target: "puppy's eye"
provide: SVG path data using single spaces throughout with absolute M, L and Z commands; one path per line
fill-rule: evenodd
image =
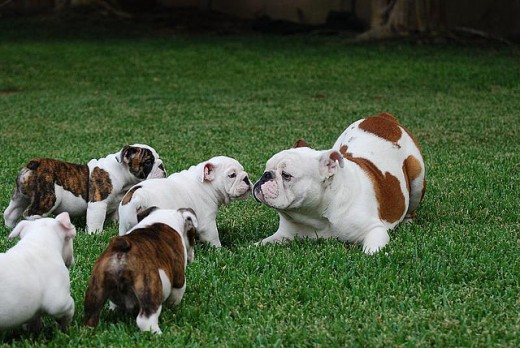
M 285 181 L 290 181 L 292 179 L 292 175 L 289 174 L 283 171 L 282 172 L 282 179 Z
M 235 178 L 236 177 L 236 173 L 232 173 L 227 176 L 230 178 Z

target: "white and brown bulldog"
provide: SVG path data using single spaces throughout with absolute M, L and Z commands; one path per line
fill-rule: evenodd
M 350 125 L 338 139 L 331 150 L 317 151 L 305 146 L 282 151 L 276 154 L 267 162 L 264 174 L 254 187 L 253 196 L 261 202 L 277 210 L 280 218 L 278 230 L 271 236 L 262 240 L 262 244 L 291 240 L 295 237 L 312 238 L 337 238 L 343 241 L 362 244 L 364 252 L 371 254 L 384 247 L 389 241 L 388 230 L 393 229 L 402 221 L 411 221 L 423 197 L 425 189 L 425 167 L 418 144 L 412 135 L 390 114 L 384 113 L 377 116 L 362 119 Z
M 153 206 L 165 209 L 176 209 L 184 207 L 188 207 L 194 210 L 199 222 L 198 233 L 199 239 L 217 247 L 221 247 L 216 221 L 217 210 L 221 205 L 230 203 L 230 201 L 247 197 L 252 189 L 252 185 L 242 165 L 235 159 L 224 156 L 218 156 L 210 159 L 188 169 L 171 175 L 167 178 L 148 180 L 132 187 L 123 198 L 119 206 L 119 235 L 123 235 L 137 223 L 137 215 L 140 211 Z
M 109 299 L 112 309 L 118 307 L 127 311 L 137 313 L 137 325 L 141 330 L 161 334 L 158 321 L 162 308 L 162 303 L 166 301 L 170 304 L 176 305 L 180 303 L 186 288 L 185 270 L 187 263 L 194 259 L 194 246 L 197 223 L 197 219 L 192 209 L 169 210 L 152 207 L 146 211 L 147 215 L 126 235 L 113 238 L 107 248 L 98 259 L 95 264 L 86 293 L 84 305 L 84 319 L 87 326 L 94 327 L 98 324 L 101 311 L 105 302 Z
M 5 253 L 0 253 L 0 329 L 16 327 L 26 323 L 31 330 L 38 331 L 42 328 L 41 315 L 48 314 L 54 317 L 63 330 L 71 323 L 74 312 L 74 302 L 70 294 L 70 281 L 68 267 L 73 261 L 73 239 L 76 234 L 75 227 L 71 224 L 68 213 L 61 213 L 55 219 L 49 218 L 40 219 L 33 221 L 20 221 L 8 237 L 11 239 L 20 236 L 20 241 Z
M 13 194 L 9 205 L 4 212 L 5 224 L 12 229 L 21 216 L 31 219 L 42 217 L 54 213 L 67 212 L 72 216 L 80 216 L 86 213 L 87 233 L 101 232 L 107 215 L 113 214 L 112 219 L 117 220 L 117 207 L 122 197 L 131 186 L 146 179 L 165 177 L 166 173 L 159 155 L 152 147 L 140 144 L 128 145 L 118 152 L 101 159 L 94 159 L 85 164 L 75 164 L 53 159 L 41 158 L 32 159 L 19 173 L 16 180 L 16 188 Z

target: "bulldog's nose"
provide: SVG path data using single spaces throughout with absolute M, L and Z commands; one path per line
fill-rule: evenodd
M 273 175 L 272 172 L 268 171 L 265 171 L 263 175 L 260 180 L 264 182 L 273 179 Z
M 251 183 L 249 179 L 248 180 L 248 176 L 245 176 L 243 180 L 248 186 L 251 186 Z

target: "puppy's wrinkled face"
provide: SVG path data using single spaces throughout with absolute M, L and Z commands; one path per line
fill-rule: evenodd
M 321 198 L 322 184 L 324 179 L 320 171 L 320 152 L 307 148 L 293 148 L 295 149 L 285 150 L 276 154 L 268 161 L 263 176 L 254 184 L 253 194 L 255 199 L 269 206 L 278 210 L 297 209 L 303 207 L 310 207 L 318 204 Z
M 213 185 L 227 196 L 226 201 L 246 198 L 252 190 L 252 184 L 247 173 L 239 162 L 231 158 L 222 156 L 213 158 L 205 164 L 204 171 L 204 176 L 205 180 L 211 181 Z
M 128 169 L 133 175 L 142 180 L 154 178 L 163 178 L 166 176 L 166 172 L 164 168 L 163 163 L 156 151 L 152 147 L 141 144 L 135 144 L 133 145 L 125 146 L 121 151 L 121 160 L 128 165 Z

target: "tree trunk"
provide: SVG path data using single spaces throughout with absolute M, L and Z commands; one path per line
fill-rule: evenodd
M 445 12 L 444 0 L 372 0 L 371 29 L 367 32 L 360 35 L 360 39 L 380 39 L 407 36 L 413 34 L 419 34 L 435 36 L 445 29 L 445 25 L 444 10 Z

